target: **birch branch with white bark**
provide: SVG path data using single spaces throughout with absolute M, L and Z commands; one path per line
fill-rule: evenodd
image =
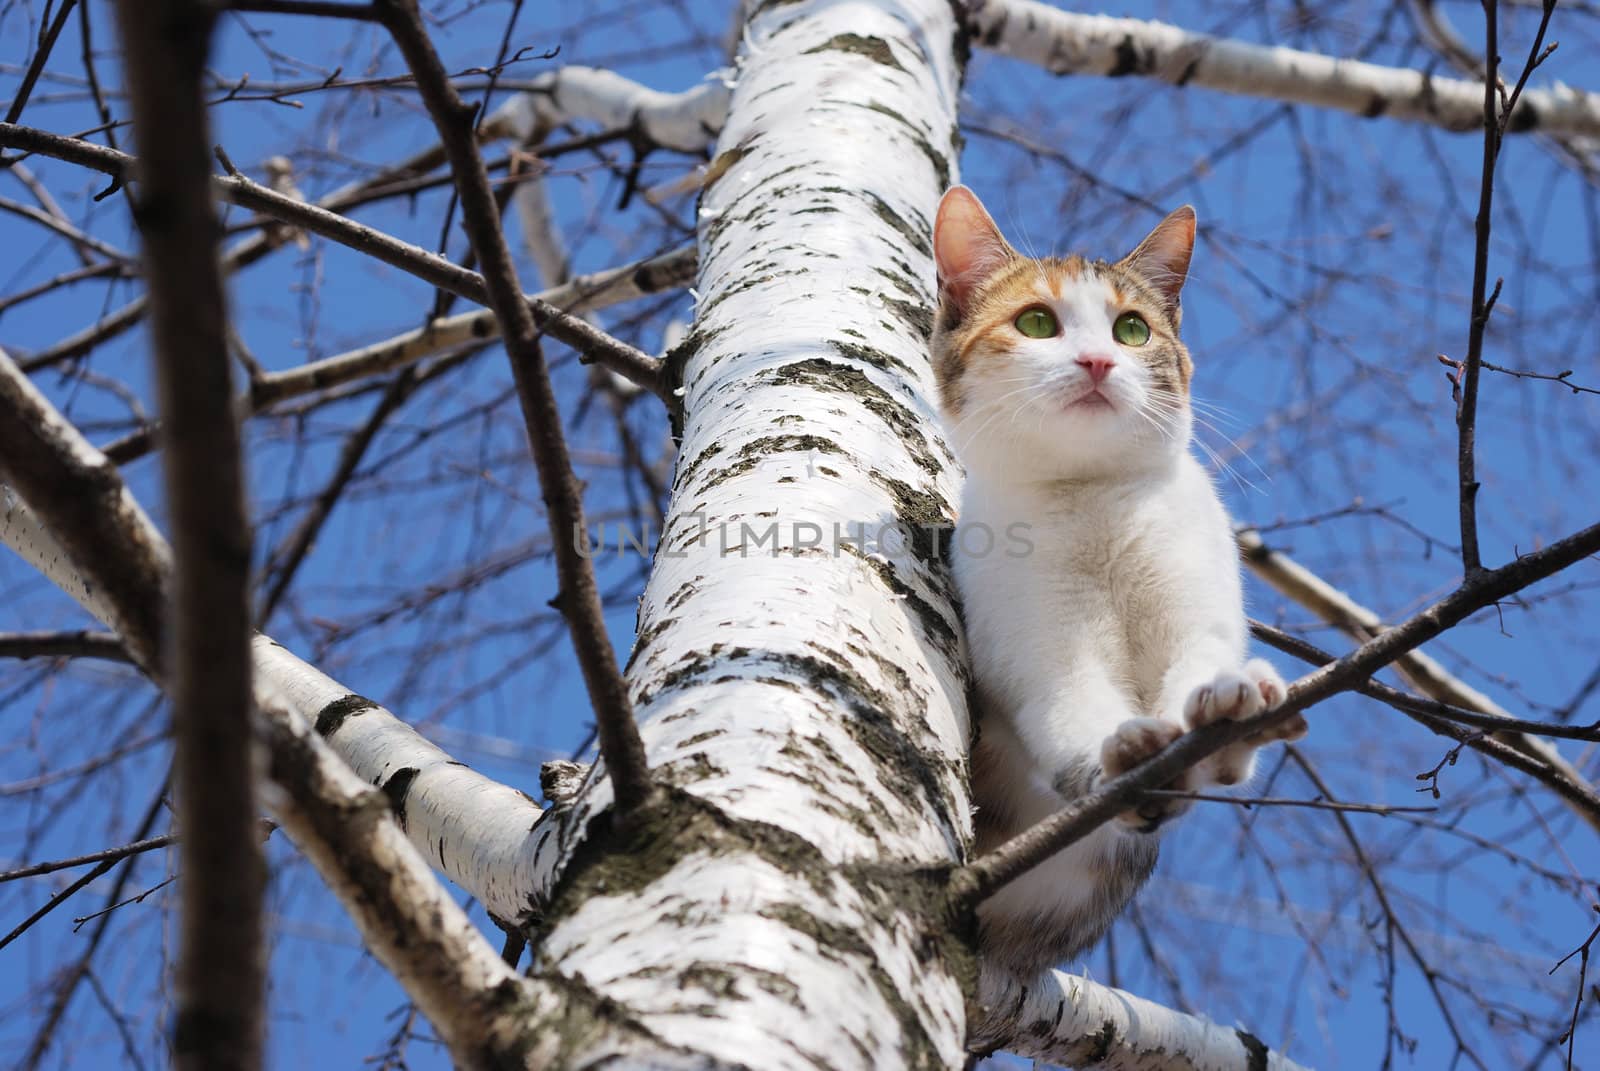
M 262 636 L 253 646 L 256 703 L 271 765 L 264 801 L 349 909 L 372 949 L 426 1011 L 461 1067 L 544 1067 L 560 1037 L 557 1026 L 587 1002 L 582 987 L 550 987 L 516 978 L 436 879 L 412 842 L 421 842 L 443 869 L 479 873 L 471 858 L 483 828 L 461 829 L 454 866 L 444 865 L 443 817 L 431 789 L 444 779 L 461 797 L 443 808 L 451 817 L 461 810 L 503 836 L 485 843 L 528 842 L 541 812 L 527 797 L 464 770 L 368 701 L 360 703 Z M 160 616 L 136 615 L 123 602 L 160 609 L 169 580 L 171 553 L 164 539 L 129 496 L 114 467 L 51 408 L 9 360 L 0 353 L 0 432 L 30 448 L 25 469 L 12 464 L 19 454 L 7 448 L 4 475 L 20 482 L 55 528 L 75 534 L 70 555 L 12 487 L 0 483 L 0 538 L 103 622 L 129 628 L 121 637 L 132 651 L 159 652 Z M 343 764 L 316 732 L 338 739 L 338 730 L 354 721 L 364 730 L 344 738 L 368 744 L 379 738 L 371 785 Z M 120 556 L 153 565 L 114 586 L 97 582 L 97 576 L 124 576 Z M 96 504 L 126 502 L 130 508 L 79 513 L 81 501 Z M 336 689 L 342 695 L 313 710 L 297 709 L 292 701 L 317 702 Z M 160 659 L 150 658 L 146 670 L 160 683 Z M 521 913 L 506 907 L 507 919 L 528 915 L 526 896 Z
M 531 88 L 507 100 L 482 125 L 485 137 L 507 137 L 522 143 L 563 124 L 577 120 L 593 122 L 606 130 L 629 130 L 649 144 L 686 153 L 704 150 L 715 138 L 727 116 L 731 93 L 726 72 L 714 72 L 698 85 L 678 93 L 661 93 L 610 70 L 572 66 L 538 76 Z
M 1258 98 L 1323 107 L 1370 118 L 1385 117 L 1432 124 L 1454 132 L 1482 129 L 1483 82 L 1434 77 L 1425 72 L 1216 37 L 1159 22 L 1064 11 L 1034 0 L 968 0 L 969 25 L 976 44 L 1056 73 L 1151 77 L 1181 87 L 1193 86 Z M 1525 90 L 1510 119 L 1507 131 L 1544 133 L 1587 139 L 1600 138 L 1600 95 L 1556 83 L 1547 88 Z
M 1203 1018 L 1178 1012 L 1121 990 L 1101 985 L 1087 978 L 1051 970 L 1026 983 L 1005 972 L 985 970 L 980 975 L 980 999 L 987 1015 L 974 1024 L 973 1048 L 979 1052 L 1003 1049 L 1024 1057 L 1065 1067 L 1120 1071 L 1306 1071 L 1300 1065 L 1269 1049 L 1261 1040 L 1243 1029 L 1224 1027 Z

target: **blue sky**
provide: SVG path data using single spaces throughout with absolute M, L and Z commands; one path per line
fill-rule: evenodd
M 980 52 L 968 72 L 962 173 L 1018 245 L 1116 256 L 1135 244 L 1166 207 L 1193 202 L 1203 228 L 1185 298 L 1185 330 L 1229 508 L 1307 564 L 1391 620 L 1446 593 L 1457 578 L 1453 407 L 1437 354 L 1464 354 L 1480 142 L 1474 137 L 1130 80 L 1058 79 Z M 538 762 L 573 751 L 588 732 L 581 685 L 545 601 L 555 592 L 535 487 L 500 352 L 491 349 L 448 380 L 424 387 L 384 429 L 269 631 L 355 689 L 383 701 L 485 772 L 536 793 Z M 1311 1066 L 1380 1067 L 1386 1046 L 1385 925 L 1341 827 L 1329 813 L 1204 805 L 1170 836 L 1158 876 L 1084 969 L 1147 996 L 1246 1026 Z M 1441 772 L 1438 828 L 1362 815 L 1348 821 L 1398 908 L 1393 1015 L 1415 1052 L 1395 1051 L 1395 1067 L 1447 1068 L 1456 1054 L 1451 1028 L 1403 945 L 1446 967 L 1445 1004 L 1489 1066 L 1561 1067 L 1554 1054 L 1489 1022 L 1488 1010 L 1570 1008 L 1575 972 L 1544 973 L 1588 932 L 1600 864 L 1593 833 L 1519 778 L 1501 778 L 1469 755 Z M 92 850 L 130 837 L 166 766 L 153 694 L 116 667 L 85 664 L 53 676 L 30 663 L 0 667 L 0 866 Z M 1485 353 L 1491 361 L 1600 387 L 1600 243 L 1594 192 L 1529 138 L 1511 138 L 1502 165 L 1491 274 L 1507 278 Z M 315 876 L 274 837 L 272 1066 L 350 1066 L 382 1050 L 405 998 L 368 956 Z M 1547 383 L 1485 373 L 1480 428 L 1484 556 L 1492 565 L 1595 520 L 1600 399 Z M 240 331 L 263 366 L 280 369 L 419 325 L 434 296 L 425 285 L 320 241 L 307 256 L 289 248 L 234 278 L 232 298 Z M 1518 715 L 1556 717 L 1596 669 L 1598 567 L 1587 562 L 1521 600 L 1479 615 L 1429 651 Z M 305 191 L 316 196 L 432 142 L 428 125 L 406 93 L 303 92 L 290 103 L 236 100 L 213 109 L 214 136 L 248 172 L 277 152 L 292 155 Z M 522 79 L 561 63 L 608 65 L 661 90 L 688 88 L 721 62 L 725 4 L 527 5 L 511 41 L 561 53 L 505 72 Z M 1292 4 L 1120 4 L 1105 11 L 1411 67 L 1428 65 L 1403 12 L 1355 0 L 1304 10 Z M 1345 697 L 1318 707 L 1304 752 L 1342 798 L 1405 804 L 1447 748 L 1388 709 Z M 284 538 L 377 398 L 365 395 L 299 416 L 258 419 L 247 428 L 260 555 Z M 371 29 L 266 17 L 223 21 L 213 68 L 246 87 L 398 71 L 398 59 Z M 555 160 L 550 186 L 578 269 L 593 270 L 680 244 L 683 237 L 637 201 L 619 215 L 620 178 L 590 154 Z M 116 912 L 96 977 L 145 1063 L 155 1064 L 169 934 L 166 889 Z M 25 1046 L 39 1023 L 35 986 L 84 943 L 70 919 L 99 909 L 109 885 L 98 883 L 0 955 L 0 1039 Z M 114 438 L 129 409 L 98 377 L 119 378 L 151 406 L 142 331 L 97 349 L 84 375 L 44 374 L 40 384 L 100 442 Z M 615 479 L 616 430 L 566 353 L 551 349 L 594 513 L 628 512 L 638 494 Z M 125 283 L 74 287 L 0 313 L 0 344 L 19 352 L 46 347 L 137 292 Z M 23 120 L 62 133 L 90 128 L 75 21 Z M 74 257 L 34 224 L 0 213 L 0 296 L 75 267 Z M 30 160 L 74 221 L 128 252 L 137 244 L 123 205 L 91 200 L 104 182 L 62 165 Z M 436 4 L 438 44 L 455 70 L 491 62 L 512 5 Z M 72 608 L 11 557 L 0 557 L 0 630 L 78 626 Z M 46 1067 L 130 1063 L 114 1020 L 85 988 Z M 1597 20 L 1577 9 L 1557 16 L 1558 54 L 1537 77 L 1594 86 Z M 427 247 L 437 247 L 445 198 L 437 192 L 361 211 L 357 218 Z M 682 297 L 612 310 L 602 322 L 652 352 L 689 303 Z M 617 646 L 629 647 L 643 561 L 623 557 L 602 564 Z M 0 6 L 0 97 L 10 97 L 31 46 L 30 8 Z M 1269 591 L 1252 587 L 1252 612 L 1336 650 L 1345 642 Z M 41 879 L 0 886 L 0 919 L 9 928 L 59 885 Z M 90 783 L 65 775 L 34 791 L 15 786 L 111 748 L 128 752 Z M 1312 796 L 1306 773 L 1272 759 L 1258 788 L 1273 795 Z M 115 84 L 108 6 L 91 4 L 101 80 Z M 664 420 L 636 405 L 627 425 L 653 455 L 663 448 Z M 695 161 L 663 152 L 644 161 L 646 185 L 679 177 Z M 144 859 L 127 885 L 130 896 L 164 880 L 172 859 Z M 129 480 L 159 516 L 157 465 L 129 465 Z M 437 1048 L 414 1041 L 409 1067 L 446 1066 Z M 1530 25 L 1509 15 L 1507 56 L 1525 49 Z M 1477 4 L 1443 6 L 1472 40 Z M 487 561 L 494 576 L 464 593 L 446 590 Z M 1598 773 L 1593 751 L 1568 742 L 1563 752 Z M 0 196 L 28 199 L 18 182 L 0 175 Z M 1567 716 L 1593 722 L 1594 704 Z

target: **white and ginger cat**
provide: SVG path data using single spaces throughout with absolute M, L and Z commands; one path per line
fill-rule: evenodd
M 934 231 L 941 297 L 932 353 L 947 421 L 967 473 L 959 524 L 1027 534 L 1028 554 L 996 538 L 990 554 L 951 551 L 963 602 L 980 707 L 973 766 L 978 853 L 991 849 L 1200 725 L 1250 716 L 1282 701 L 1286 685 L 1269 663 L 1246 657 L 1247 627 L 1232 527 L 1207 473 L 1191 455 L 1190 357 L 1179 337 L 1179 295 L 1191 257 L 1196 217 L 1187 205 L 1171 213 L 1131 253 L 1114 263 L 1077 257 L 1033 259 L 1015 253 L 971 190 L 956 185 L 941 200 Z M 1158 851 L 1157 827 L 1186 806 L 1168 801 L 1131 810 L 999 891 L 978 909 L 984 959 L 1026 976 L 1076 954 L 1097 940 L 1152 872 Z M 1231 744 L 1169 787 L 1191 789 L 1248 779 L 1263 737 Z M 1294 717 L 1271 737 L 1290 740 L 1305 733 L 1304 718 Z

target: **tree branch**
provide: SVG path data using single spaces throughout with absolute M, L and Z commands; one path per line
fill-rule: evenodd
M 238 429 L 232 412 L 226 304 L 217 262 L 221 230 L 211 199 L 207 110 L 201 88 L 216 12 L 202 0 L 121 0 L 117 5 L 125 78 L 141 157 L 134 216 L 141 232 L 160 408 L 167 431 L 165 487 L 174 539 L 170 648 L 164 653 L 173 711 L 177 823 L 185 835 L 180 845 L 181 924 L 172 1043 L 178 1069 L 249 1071 L 262 1065 L 266 956 L 261 928 L 266 866 L 256 827 L 255 761 L 252 753 L 249 589 L 252 541 L 245 504 Z
M 498 336 L 499 328 L 492 310 L 482 309 L 433 321 L 421 327 L 360 348 L 281 371 L 265 373 L 251 382 L 248 393 L 234 401 L 241 419 L 261 413 L 279 402 L 409 366 L 435 355 L 465 352 Z M 540 292 L 533 297 L 573 316 L 587 310 L 603 308 L 683 285 L 692 277 L 696 262 L 695 248 L 689 246 L 652 258 L 578 277 L 567 284 Z M 105 446 L 104 453 L 119 465 L 142 456 L 155 448 L 158 426 L 152 425 L 131 433 Z
M 40 75 L 68 18 L 76 4 L 76 0 L 63 0 L 54 20 L 41 34 L 41 39 L 7 110 L 4 121 L 8 123 L 16 122 L 23 112 Z
M 1358 686 L 1364 678 L 1462 620 L 1469 614 L 1600 551 L 1600 524 L 1596 524 L 1499 568 L 1468 577 L 1453 593 L 1397 626 L 1374 637 L 1350 653 L 1292 683 L 1283 704 L 1248 719 L 1216 723 L 1188 733 L 1130 771 L 1108 781 L 1054 815 L 957 872 L 951 879 L 951 894 L 956 900 L 976 903 L 1123 811 L 1140 790 L 1157 788 L 1227 744 L 1258 733 L 1339 692 Z
M 1252 1071 L 1305 1071 L 1301 1067 L 1242 1029 L 1224 1027 L 1205 1019 L 1183 1013 L 1085 978 L 1050 969 L 1025 983 L 1007 972 L 985 967 L 978 978 L 980 1011 L 969 1033 L 969 1051 L 984 1053 L 1000 1048 L 1029 1059 L 1071 1067 L 1092 1067 L 1106 1071 L 1227 1071 L 1248 1068 Z
M 114 466 L 56 411 L 4 351 L 0 349 L 0 476 L 16 488 L 0 487 L 0 537 L 113 628 L 134 660 L 151 678 L 160 682 L 166 578 L 171 567 L 165 546 L 153 524 L 125 488 Z M 41 545 L 23 538 L 35 528 L 23 502 L 51 502 L 52 541 Z
M 1235 534 L 1245 564 L 1272 587 L 1361 644 L 1380 634 L 1386 627 L 1379 616 L 1286 555 L 1264 544 L 1258 533 L 1248 530 Z M 1600 831 L 1600 816 L 1588 802 L 1597 796 L 1596 790 L 1577 768 L 1567 761 L 1554 744 L 1510 729 L 1496 729 L 1494 742 L 1504 751 L 1516 751 L 1530 761 L 1519 768 L 1548 771 L 1556 780 L 1548 781 L 1586 821 Z M 1487 696 L 1463 682 L 1422 651 L 1412 649 L 1394 661 L 1394 669 L 1418 692 L 1451 708 L 1505 720 L 1507 726 L 1517 720 Z M 1564 785 L 1577 787 L 1580 791 L 1575 795 L 1560 788 Z M 1436 717 L 1447 717 L 1441 712 L 1433 712 Z
M 590 560 L 580 553 L 568 535 L 585 532 L 580 485 L 574 474 L 562 430 L 561 415 L 539 344 L 537 328 L 517 280 L 475 134 L 477 110 L 458 95 L 424 29 L 416 0 L 377 0 L 385 24 L 404 56 L 434 122 L 454 174 L 466 228 L 482 269 L 488 304 L 494 309 L 509 356 L 550 521 L 561 587 L 557 604 L 567 621 L 595 715 L 601 751 L 613 786 L 617 810 L 626 819 L 655 797 L 627 689 L 612 649 Z
M 497 866 L 505 855 L 534 854 L 538 808 L 519 794 L 455 764 L 367 700 L 354 704 L 341 688 L 341 700 L 306 706 L 332 684 L 269 639 L 255 638 L 256 704 L 275 783 L 285 790 L 267 798 L 282 825 L 314 864 L 358 923 L 370 947 L 431 1017 L 461 1067 L 539 1066 L 538 1030 L 569 1011 L 566 994 L 514 976 L 432 875 L 389 811 L 412 795 L 412 811 L 429 820 L 415 835 L 429 839 L 436 858 L 447 846 L 439 832 L 450 818 L 481 827 L 463 835 L 470 857 L 454 864 L 468 873 L 468 887 L 503 918 L 522 918 L 534 907 L 528 889 L 540 889 L 538 864 Z M 0 454 L 14 477 L 8 434 L 26 450 L 25 491 L 55 531 L 72 531 L 76 542 L 71 557 L 8 488 L 0 536 L 92 613 L 106 621 L 123 621 L 150 631 L 122 636 L 132 651 L 159 651 L 160 618 L 171 555 L 160 535 L 132 501 L 115 470 L 35 390 L 14 364 L 0 356 Z M 318 735 L 331 738 L 352 722 L 375 723 L 393 747 L 370 756 L 360 775 L 348 770 Z M 381 794 L 364 777 L 396 755 L 409 759 L 424 747 L 438 755 L 428 789 L 458 788 L 468 804 L 451 807 L 452 800 L 418 799 L 424 777 L 415 764 L 391 771 Z M 108 587 L 91 579 L 103 575 L 122 579 L 127 570 L 112 567 L 119 554 L 154 564 L 148 575 Z M 85 502 L 127 503 L 129 509 L 83 509 Z M 116 603 L 123 598 L 151 611 L 145 615 Z M 483 878 L 476 868 L 495 867 L 494 878 Z M 158 681 L 159 661 L 145 662 Z M 315 733 L 304 716 L 308 708 L 316 719 Z
M 1554 727 L 1512 719 L 1499 719 L 1413 696 L 1369 679 L 1355 689 L 1402 712 L 1429 729 L 1523 773 L 1547 786 L 1593 829 L 1600 832 L 1600 793 L 1574 768 L 1556 755 L 1556 761 L 1543 760 L 1532 751 L 1505 744 L 1503 737 L 1526 739 L 1521 732 L 1487 734 L 1460 728 L 1456 723 L 1473 724 L 1488 720 L 1491 732 L 1495 722 L 1508 721 L 1540 731 Z M 1308 663 L 1321 666 L 1337 662 L 1337 657 L 1297 638 L 1253 621 L 1252 632 L 1265 642 Z M 1585 738 L 1593 737 L 1597 729 L 1580 730 Z
M 1436 78 L 1424 72 L 1215 37 L 1156 22 L 1068 12 L 1033 0 L 968 0 L 969 26 L 975 43 L 1059 74 L 1137 75 L 1155 78 L 1177 86 L 1195 86 L 1271 100 L 1336 109 L 1367 118 L 1385 117 L 1430 123 L 1455 132 L 1478 128 L 1482 115 L 1482 82 Z M 1600 137 L 1600 96 L 1558 86 L 1523 94 L 1505 129 L 1512 132 L 1537 131 L 1590 138 Z
M 478 304 L 490 304 L 484 277 L 440 256 L 315 205 L 276 192 L 237 172 L 213 179 L 219 197 L 303 229 L 313 231 Z M 661 381 L 660 361 L 537 298 L 525 298 L 534 325 L 576 349 L 585 361 L 599 363 L 672 403 Z M 31 128 L 0 124 L 0 146 L 22 148 L 113 175 L 119 182 L 132 176 L 136 159 L 109 148 Z M 31 371 L 60 359 L 64 355 L 54 351 L 29 358 L 23 368 Z
M 18 632 L 0 633 L 0 657 L 26 659 L 38 657 L 57 658 L 91 657 L 127 663 L 132 660 L 119 638 L 114 633 L 81 631 L 66 632 Z

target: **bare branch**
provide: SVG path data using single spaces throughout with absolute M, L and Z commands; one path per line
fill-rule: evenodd
M 1433 77 L 1430 73 L 1209 36 L 1154 21 L 1083 14 L 1057 9 L 1035 0 L 971 0 L 969 24 L 975 44 L 1040 66 L 1056 74 L 1141 75 L 1184 87 L 1201 87 L 1266 99 L 1335 109 L 1368 118 L 1384 117 L 1430 123 L 1455 132 L 1478 128 L 1482 115 L 1483 83 Z M 1523 93 L 1505 129 L 1510 132 L 1536 131 L 1593 138 L 1600 135 L 1600 96 L 1559 86 Z
M 25 659 L 38 657 L 55 658 L 89 657 L 129 663 L 131 657 L 116 634 L 105 632 L 73 631 L 69 632 L 50 632 L 0 633 L 0 657 Z
M 494 309 L 508 352 L 551 525 L 561 586 L 557 605 L 566 618 L 595 714 L 602 754 L 613 785 L 618 813 L 627 818 L 655 796 L 629 697 L 609 639 L 591 561 L 577 550 L 568 534 L 585 532 L 580 484 L 573 470 L 562 430 L 561 414 L 538 341 L 537 326 L 519 286 L 474 132 L 477 109 L 460 99 L 427 35 L 415 0 L 378 0 L 384 22 L 405 57 L 436 126 L 455 175 L 466 228 L 482 268 L 488 304 Z
M 1361 644 L 1380 634 L 1386 627 L 1379 616 L 1286 555 L 1266 545 L 1255 531 L 1242 531 L 1235 536 L 1243 558 L 1251 570 L 1285 596 L 1302 605 Z M 1487 728 L 1513 724 L 1517 719 L 1487 696 L 1464 683 L 1421 650 L 1408 651 L 1395 661 L 1394 668 L 1417 692 L 1456 709 L 1507 720 Z M 1531 759 L 1534 768 L 1547 768 L 1560 778 L 1557 783 L 1583 787 L 1580 800 L 1567 793 L 1562 796 L 1600 831 L 1600 817 L 1586 802 L 1597 794 L 1582 773 L 1564 758 L 1553 744 L 1528 736 L 1524 731 L 1497 731 L 1496 742 Z
M 26 106 L 37 81 L 69 16 L 76 4 L 76 0 L 63 0 L 54 20 L 42 34 L 39 43 L 5 116 L 5 122 L 14 124 L 21 115 Z
M 271 761 L 271 780 L 285 790 L 269 799 L 281 822 L 356 919 L 371 948 L 430 1015 L 460 1066 L 508 1066 L 514 1055 L 538 1067 L 538 1050 L 526 1038 L 545 1022 L 534 1012 L 556 1017 L 567 1013 L 564 998 L 513 975 L 438 882 L 393 819 L 386 797 L 346 767 L 296 711 L 277 682 L 304 693 L 308 668 L 265 637 L 255 638 L 256 663 L 272 667 L 257 673 L 256 704 Z M 41 397 L 11 361 L 0 358 L 0 454 L 11 468 L 13 440 L 24 453 L 25 492 L 56 531 L 72 531 L 78 548 L 71 561 L 24 502 L 11 497 L 0 519 L 0 536 L 95 615 L 151 630 L 141 635 L 123 635 L 131 650 L 157 651 L 170 554 L 160 536 L 132 500 L 115 470 Z M 483 802 L 512 815 L 520 846 L 529 840 L 528 823 L 508 799 L 521 795 L 488 782 Z M 154 564 L 144 573 L 110 588 L 85 579 L 97 575 L 123 576 L 106 564 L 123 554 Z M 369 701 L 353 711 L 349 704 L 330 703 L 317 721 L 327 735 L 373 706 Z M 151 609 L 145 616 L 117 604 L 120 598 Z M 46 1039 L 63 1006 L 59 998 L 47 1021 Z M 526 909 L 529 895 L 516 889 L 517 901 Z M 154 676 L 161 663 L 153 657 L 147 663 Z M 70 977 L 81 979 L 85 959 Z M 99 567 L 92 575 L 78 559 Z M 486 818 L 493 836 L 503 830 Z M 282 672 L 286 662 L 299 673 Z
M 218 194 L 225 199 L 334 240 L 478 304 L 490 304 L 484 277 L 435 254 L 315 205 L 278 193 L 238 173 L 213 178 Z M 577 349 L 586 360 L 601 364 L 672 403 L 662 383 L 659 361 L 614 338 L 590 324 L 536 298 L 524 298 L 535 326 Z M 0 146 L 19 147 L 72 162 L 121 178 L 131 176 L 136 160 L 128 155 L 90 143 L 29 128 L 0 124 Z M 60 358 L 55 352 L 33 356 L 23 366 L 30 371 Z
M 1201 1017 L 1188 1015 L 1089 979 L 1050 969 L 1026 981 L 1003 971 L 985 967 L 979 976 L 979 1004 L 983 1012 L 970 1027 L 968 1050 L 985 1053 L 1001 1048 L 1025 1058 L 1072 1067 L 1091 1066 L 1112 1069 L 1159 1068 L 1163 1071 L 1219 1071 L 1226 1068 L 1249 1068 L 1264 1071 L 1305 1071 L 1301 1067 L 1244 1030 L 1220 1026 Z
M 1142 794 L 1147 798 L 1225 803 L 1249 809 L 1260 806 L 1290 807 L 1385 816 L 1394 814 L 1435 812 L 1439 808 L 1431 806 L 1363 804 L 1341 802 L 1324 799 L 1307 799 L 1218 795 L 1201 792 L 1166 790 L 1148 790 Z
M 253 380 L 247 394 L 235 400 L 236 411 L 243 418 L 259 414 L 279 402 L 413 365 L 434 355 L 467 353 L 499 334 L 492 310 L 478 310 L 432 321 L 419 328 L 347 352 L 278 372 L 268 372 Z M 567 284 L 540 292 L 533 298 L 575 315 L 681 286 L 692 277 L 696 262 L 695 248 L 686 246 L 670 253 L 576 278 Z M 155 449 L 158 426 L 153 425 L 131 433 L 105 446 L 106 455 L 121 465 Z
M 164 456 L 166 499 L 174 535 L 170 647 L 164 654 L 173 710 L 177 820 L 185 836 L 180 846 L 181 932 L 172 1041 L 177 1068 L 254 1070 L 262 1063 L 266 957 L 261 926 L 266 869 L 259 839 L 252 746 L 249 588 L 252 540 L 246 515 L 238 430 L 232 412 L 226 304 L 217 258 L 221 231 L 212 202 L 207 110 L 201 88 L 216 13 L 202 0 L 122 0 L 117 6 L 126 81 L 141 155 L 134 215 L 142 236 L 157 381 L 169 446 Z

